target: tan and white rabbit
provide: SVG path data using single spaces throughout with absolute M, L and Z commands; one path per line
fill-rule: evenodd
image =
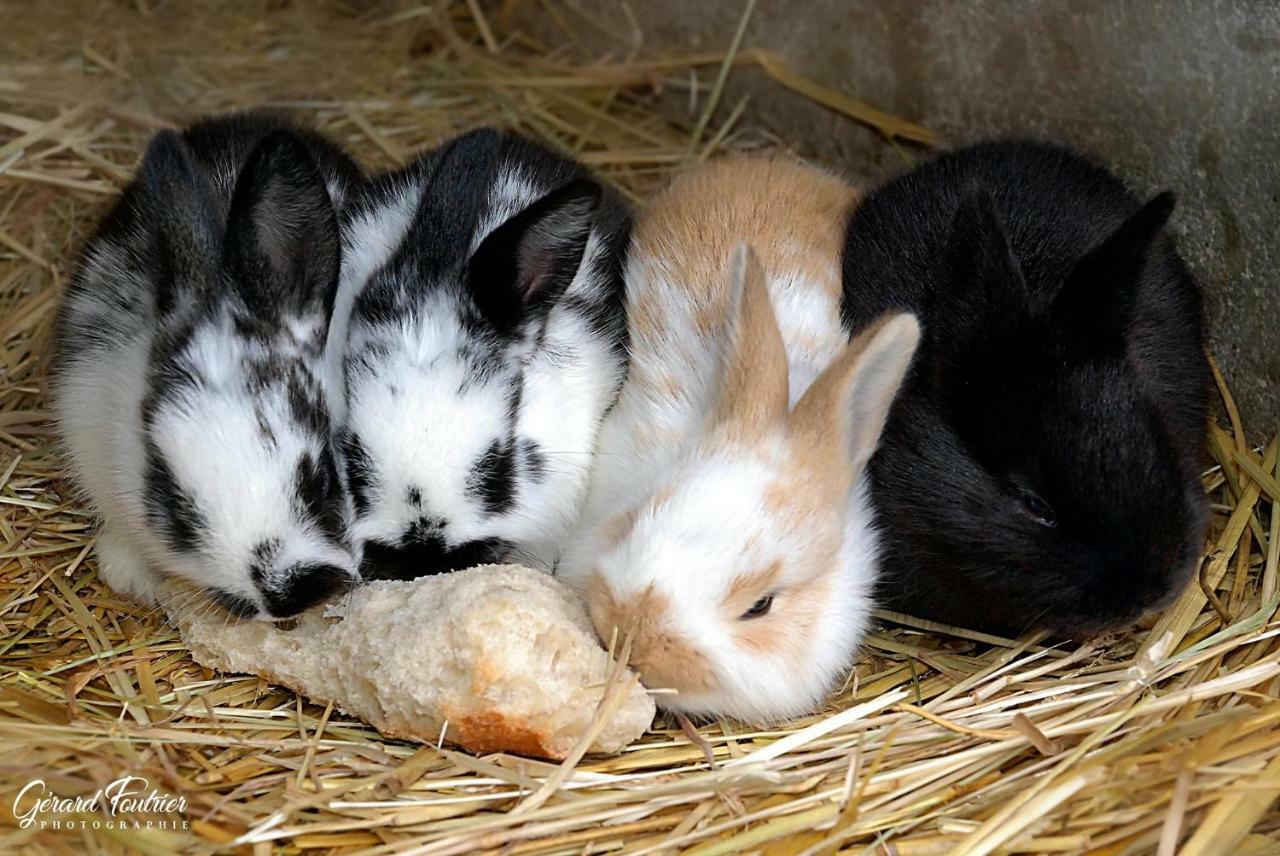
M 631 634 L 631 662 L 648 688 L 676 690 L 659 696 L 659 704 L 678 713 L 770 720 L 812 711 L 848 667 L 869 619 L 878 548 L 863 475 L 920 336 L 912 315 L 887 315 L 850 342 L 840 319 L 843 229 L 856 198 L 852 188 L 828 174 L 783 158 L 743 157 L 709 165 L 681 176 L 639 219 L 626 271 L 631 366 L 619 400 L 602 429 L 582 524 L 558 568 L 559 575 L 585 595 L 597 631 L 605 642 Z

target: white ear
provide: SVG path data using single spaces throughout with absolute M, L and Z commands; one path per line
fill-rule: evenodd
M 852 341 L 841 355 L 813 384 L 797 404 L 790 423 L 790 435 L 802 458 L 833 473 L 842 472 L 847 478 L 846 489 L 851 488 L 876 449 L 891 407 L 906 375 L 920 338 L 920 328 L 915 316 L 905 313 L 886 315 Z
M 771 301 L 764 272 L 756 255 L 745 243 L 739 243 L 730 256 L 729 310 L 721 380 L 721 391 L 716 410 L 717 424 L 731 424 L 747 436 L 756 436 L 785 419 L 789 394 L 786 352 Z

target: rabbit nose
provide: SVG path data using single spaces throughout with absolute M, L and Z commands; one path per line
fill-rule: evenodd
M 263 597 L 267 612 L 273 618 L 286 618 L 296 615 L 309 607 L 351 587 L 355 580 L 350 572 L 340 566 L 324 563 L 314 563 L 295 566 L 289 571 L 282 584 L 269 590 L 262 589 Z
M 678 692 L 693 693 L 710 691 L 715 685 L 712 668 L 704 655 L 672 628 L 671 612 L 667 599 L 649 586 L 638 595 L 621 601 L 614 597 L 600 578 L 596 577 L 591 586 L 590 613 L 598 635 L 607 646 L 615 635 L 620 646 L 629 635 L 631 643 L 629 664 L 639 675 L 644 686 L 650 689 L 673 689 Z
M 403 540 L 397 545 L 373 540 L 364 544 L 361 577 L 366 580 L 388 579 L 409 580 L 423 576 L 454 571 L 497 561 L 509 550 L 511 545 L 502 539 L 490 538 L 477 540 L 450 547 L 438 536 Z

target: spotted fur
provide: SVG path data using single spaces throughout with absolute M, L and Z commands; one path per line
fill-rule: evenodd
M 238 614 L 266 617 L 289 616 L 354 579 L 355 563 L 344 541 L 347 512 L 332 441 L 323 354 L 341 258 L 336 209 L 360 178 L 354 164 L 332 144 L 275 116 L 244 114 L 199 123 L 183 132 L 163 131 L 153 139 L 136 176 L 88 244 L 61 310 L 53 386 L 57 415 L 76 481 L 103 519 L 96 548 L 102 577 L 116 590 L 146 602 L 154 600 L 161 575 L 175 574 L 207 590 L 215 600 Z
M 600 420 L 615 398 L 624 369 L 626 331 L 622 301 L 622 264 L 630 229 L 629 213 L 620 199 L 591 180 L 580 166 L 513 134 L 481 129 L 424 154 L 404 170 L 374 179 L 347 219 L 344 241 L 351 250 L 340 290 L 334 328 L 342 327 L 341 360 L 334 356 L 339 339 L 334 335 L 329 359 L 345 373 L 347 400 L 342 436 L 356 512 L 352 533 L 363 551 L 363 573 L 369 577 L 414 577 L 488 561 L 517 560 L 549 570 L 581 502 Z

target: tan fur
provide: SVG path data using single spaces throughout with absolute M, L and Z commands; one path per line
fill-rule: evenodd
M 755 463 L 741 470 L 770 479 L 762 499 L 768 525 L 742 525 L 737 508 L 729 553 L 711 555 L 718 573 L 736 573 L 717 603 L 710 604 L 731 650 L 767 655 L 771 665 L 801 659 L 815 634 L 836 637 L 819 628 L 833 597 L 846 598 L 834 577 L 847 529 L 843 515 L 861 465 L 848 462 L 858 433 L 846 410 L 857 383 L 864 339 L 849 347 L 839 318 L 843 232 L 856 197 L 853 189 L 836 178 L 780 156 L 723 160 L 685 174 L 654 202 L 638 223 L 628 273 L 632 358 L 628 392 L 639 399 L 626 451 L 639 454 L 658 446 L 697 443 L 695 463 Z M 737 660 L 725 666 L 697 650 L 700 640 L 682 635 L 677 619 L 685 617 L 677 573 L 662 594 L 654 586 L 620 599 L 603 576 L 604 568 L 585 564 L 582 578 L 593 622 L 603 640 L 632 638 L 632 662 L 646 686 L 694 694 L 732 688 Z M 606 549 L 638 535 L 635 512 L 615 515 L 601 526 Z M 792 414 L 788 412 L 790 371 L 804 384 L 830 364 Z M 769 594 L 779 598 L 773 610 L 763 616 L 741 619 L 756 601 Z M 639 513 L 657 513 L 665 499 L 646 481 L 649 500 Z M 780 561 L 774 540 L 779 537 L 791 546 Z M 733 556 L 762 555 L 755 568 Z M 625 489 L 627 473 L 619 471 L 613 481 Z
M 820 574 L 781 596 L 787 599 L 776 612 L 754 619 L 737 622 L 735 637 L 741 645 L 757 653 L 784 656 L 805 657 L 805 641 L 811 636 L 811 629 L 821 613 L 824 602 L 829 592 L 830 578 Z
M 886 315 L 861 332 L 802 396 L 787 421 L 787 450 L 793 465 L 785 480 L 774 482 L 764 494 L 764 505 L 774 516 L 786 519 L 795 527 L 805 527 L 807 519 L 816 517 L 824 505 L 843 502 L 860 474 L 869 451 L 855 459 L 851 451 L 855 444 L 853 432 L 861 427 L 849 424 L 855 409 L 850 399 L 865 351 L 887 323 L 900 316 Z M 874 440 L 870 440 L 870 450 L 874 450 Z
M 636 506 L 604 522 L 599 528 L 598 532 L 601 548 L 605 550 L 612 550 L 622 543 L 634 527 L 639 515 L 640 507 Z
M 717 301 L 708 300 L 701 302 L 694 314 L 694 327 L 699 336 L 706 338 L 713 338 L 722 332 L 727 319 L 723 316 L 727 313 L 727 308 L 723 306 Z
M 862 374 L 867 371 L 866 358 L 871 347 L 884 347 L 884 335 L 910 337 L 910 345 L 906 355 L 908 363 L 918 337 L 918 328 L 911 322 L 914 333 L 898 332 L 903 314 L 887 314 L 865 329 L 849 344 L 839 358 L 818 377 L 797 404 L 789 422 L 790 448 L 798 469 L 818 481 L 824 494 L 831 496 L 846 496 L 874 449 L 888 407 L 899 384 L 894 382 L 886 400 L 867 402 L 855 400 L 859 393 L 855 388 Z M 859 408 L 869 404 L 877 412 L 861 415 Z
M 763 503 L 765 509 L 770 515 L 777 516 L 789 514 L 796 505 L 796 499 L 794 489 L 794 480 L 786 482 L 776 482 L 770 485 L 764 492 Z
M 675 497 L 675 492 L 672 486 L 668 485 L 657 490 L 653 495 L 650 501 L 650 506 L 654 511 L 658 511 L 668 504 Z
M 671 373 L 661 373 L 654 387 L 663 395 L 673 398 L 685 395 L 686 390 L 686 386 L 681 380 Z
M 765 274 L 770 280 L 790 271 L 800 273 L 838 296 L 842 288 L 839 266 L 847 220 L 857 197 L 854 188 L 840 179 L 783 155 L 726 157 L 681 175 L 653 202 L 639 222 L 635 234 L 636 252 L 665 257 L 670 281 L 684 284 L 707 312 L 700 320 L 711 331 L 724 324 L 730 302 L 723 274 L 726 261 L 737 242 L 747 239 L 759 256 Z
M 631 659 L 629 665 L 638 672 L 644 685 L 651 689 L 670 689 L 690 693 L 710 691 L 715 686 L 713 673 L 704 656 L 687 640 L 673 633 L 670 628 L 669 606 L 664 597 L 650 588 L 628 601 L 619 602 L 599 574 L 594 574 L 588 585 L 588 601 L 592 620 L 601 639 L 610 641 L 615 635 L 619 642 L 629 633 L 632 638 Z
M 784 155 L 730 156 L 682 174 L 650 206 L 636 226 L 633 258 L 648 260 L 642 274 L 672 284 L 699 337 L 722 342 L 727 354 L 715 415 L 720 441 L 739 446 L 764 437 L 764 429 L 785 419 L 787 399 L 787 354 L 770 295 L 771 283 L 798 281 L 831 295 L 832 324 L 837 324 L 841 282 L 840 260 L 846 222 L 856 200 L 855 188 L 838 178 Z M 633 289 L 628 321 L 634 344 L 633 379 L 638 387 L 667 398 L 688 392 L 671 384 L 669 376 L 650 376 L 644 354 L 666 352 L 669 340 L 680 331 L 670 328 L 671 295 L 660 289 Z M 754 251 L 744 268 L 734 271 L 733 254 L 743 241 Z
M 642 425 L 636 429 L 632 442 L 636 450 L 646 451 L 677 442 L 679 438 L 670 430 L 664 427 L 651 424 Z
M 771 516 L 784 523 L 793 531 L 811 529 L 813 520 L 823 518 L 823 509 L 842 502 L 842 496 L 831 491 L 838 489 L 841 481 L 823 472 L 814 470 L 806 462 L 796 466 L 786 479 L 770 485 L 765 491 L 764 506 Z M 812 538 L 819 534 L 814 532 Z
M 788 368 L 785 348 L 770 299 L 767 283 L 758 259 L 749 247 L 739 246 L 732 253 L 729 277 L 735 282 L 731 287 L 738 292 L 738 315 L 731 327 L 716 414 L 718 424 L 731 424 L 743 438 L 758 438 L 785 418 L 788 406 Z
M 805 564 L 788 568 L 788 588 L 776 594 L 781 599 L 775 611 L 760 617 L 735 622 L 733 633 L 738 644 L 757 653 L 781 657 L 804 656 L 803 644 L 821 613 L 832 580 L 824 571 L 829 557 L 839 551 L 842 533 L 824 508 L 845 502 L 875 447 L 889 409 L 918 342 L 919 328 L 914 318 L 900 314 L 888 315 L 857 336 L 801 398 L 787 423 L 787 448 L 794 467 L 766 490 L 763 500 L 768 513 L 794 531 L 806 533 L 806 551 L 787 560 Z M 724 603 L 729 620 L 743 613 L 756 599 L 770 593 L 782 568 L 775 566 L 735 578 Z
M 812 527 L 811 521 L 822 517 L 822 507 L 844 501 L 876 447 L 880 431 L 901 378 L 894 369 L 905 370 L 918 338 L 918 327 L 904 322 L 902 314 L 889 314 L 878 320 L 854 339 L 830 367 L 818 377 L 797 404 L 787 421 L 787 447 L 792 466 L 786 477 L 770 485 L 763 498 L 767 511 L 796 531 Z M 868 350 L 874 346 L 878 356 L 889 354 L 894 365 L 866 366 Z M 858 389 L 858 382 L 863 372 L 872 375 L 869 388 Z M 905 363 L 898 367 L 892 355 L 901 359 L 905 348 Z M 888 384 L 880 385 L 878 375 L 888 375 Z M 821 533 L 813 532 L 813 538 L 823 537 Z
M 775 562 L 762 569 L 738 575 L 731 583 L 724 599 L 724 609 L 730 616 L 735 618 L 741 615 L 758 600 L 772 592 L 781 575 L 781 562 Z
M 642 291 L 629 303 L 627 321 L 630 334 L 646 340 L 658 337 L 666 324 L 665 310 L 656 294 L 651 291 Z

